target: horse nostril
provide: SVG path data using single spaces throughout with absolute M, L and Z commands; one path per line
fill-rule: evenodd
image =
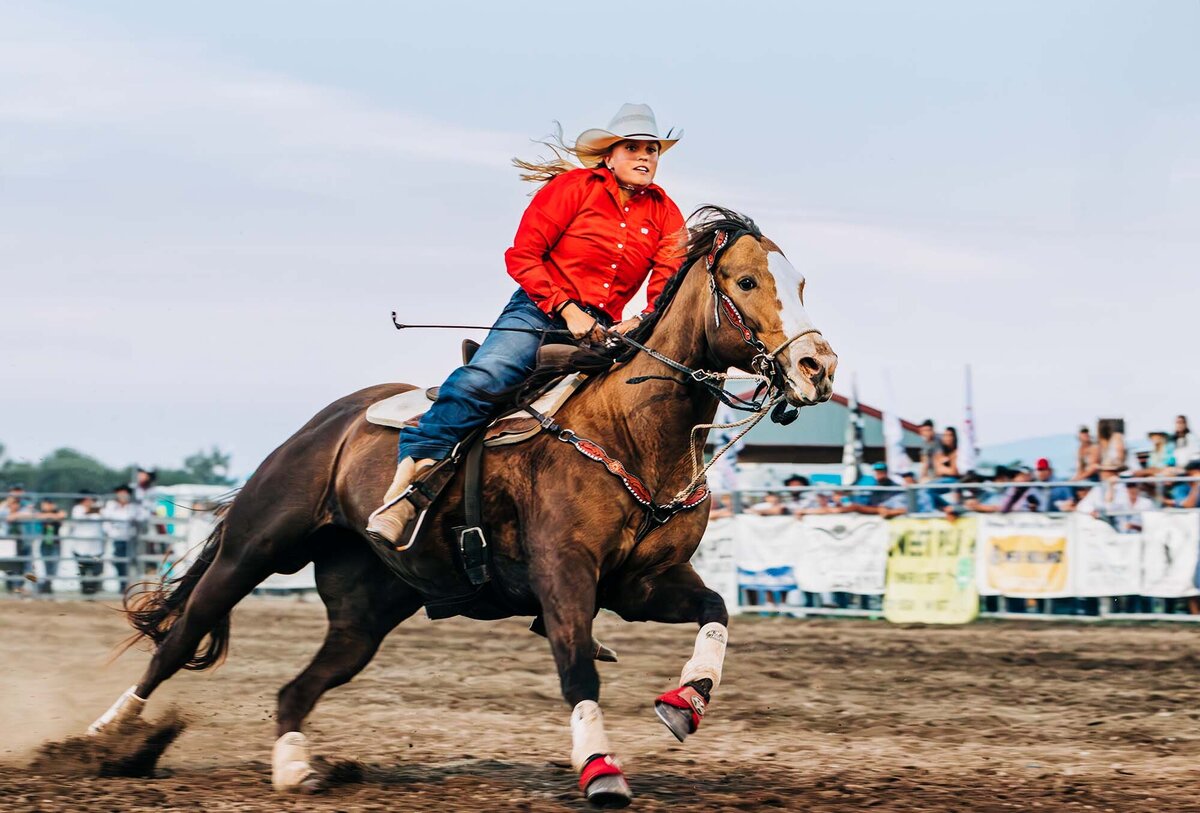
M 819 384 L 825 378 L 825 369 L 814 357 L 803 357 L 798 361 L 798 365 L 808 376 L 814 384 Z

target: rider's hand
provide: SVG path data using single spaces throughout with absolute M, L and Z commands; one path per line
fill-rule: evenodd
M 586 340 L 592 343 L 602 343 L 605 338 L 603 328 L 595 318 L 585 312 L 572 301 L 562 308 L 560 314 L 564 319 L 571 334 L 576 340 Z
M 613 327 L 612 330 L 623 335 L 635 329 L 640 325 L 642 320 L 636 317 L 634 317 L 622 321 Z

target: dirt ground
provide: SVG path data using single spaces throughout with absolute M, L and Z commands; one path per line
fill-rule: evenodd
M 733 622 L 724 679 L 701 730 L 681 746 L 651 712 L 654 695 L 673 684 L 694 640 L 691 628 L 628 624 L 602 616 L 597 635 L 620 653 L 620 664 L 601 664 L 606 721 L 636 794 L 634 810 L 979 811 L 1200 811 L 1200 631 L 1189 627 L 981 623 L 965 628 L 905 628 L 867 621 L 739 618 Z M 307 662 L 323 635 L 323 612 L 318 602 L 250 599 L 234 613 L 231 659 L 214 673 L 180 674 L 154 695 L 146 715 L 152 719 L 176 705 L 192 723 L 165 754 L 155 779 L 98 778 L 29 769 L 38 745 L 80 733 L 142 671 L 147 655 L 134 651 L 109 664 L 112 647 L 126 633 L 120 615 L 102 604 L 0 601 L 0 809 L 118 811 L 441 811 L 585 809 L 568 766 L 569 729 L 547 645 L 516 621 L 492 623 L 412 619 L 393 633 L 376 659 L 353 683 L 330 692 L 311 716 L 307 729 L 318 755 L 361 762 L 362 780 L 307 797 L 276 795 L 268 784 L 275 692 Z

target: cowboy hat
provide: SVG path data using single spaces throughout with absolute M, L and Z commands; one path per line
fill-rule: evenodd
M 597 153 L 605 151 L 614 144 L 624 140 L 647 141 L 657 141 L 660 145 L 660 154 L 665 152 L 679 140 L 683 133 L 682 131 L 669 130 L 665 136 L 660 136 L 654 113 L 648 105 L 625 103 L 621 107 L 608 124 L 608 129 L 593 128 L 585 131 L 576 139 L 575 146 L 587 153 Z M 585 155 L 579 159 L 588 166 L 598 166 L 601 162 L 601 156 Z

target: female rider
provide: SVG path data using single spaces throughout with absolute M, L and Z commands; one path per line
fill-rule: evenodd
M 648 314 L 669 277 L 679 269 L 685 239 L 684 220 L 677 206 L 654 181 L 660 155 L 676 143 L 682 133 L 660 136 L 652 109 L 645 105 L 624 104 L 605 129 L 589 129 L 580 135 L 573 146 L 551 145 L 560 158 L 544 163 L 513 162 L 527 172 L 523 179 L 545 182 L 523 214 L 514 242 L 505 255 L 507 271 L 520 285 L 495 323 L 494 328 L 565 329 L 578 341 L 602 342 L 606 328 L 626 333 Z M 492 330 L 468 364 L 455 370 L 441 387 L 437 399 L 414 428 L 404 428 L 400 434 L 397 472 L 382 505 L 368 519 L 367 533 L 396 547 L 417 512 L 405 494 L 420 472 L 447 456 L 470 431 L 489 421 L 494 409 L 486 394 L 500 393 L 524 381 L 534 368 L 541 335 Z M 623 309 L 649 276 L 647 309 L 622 322 Z M 561 159 L 562 152 L 575 156 L 584 166 L 580 169 Z

